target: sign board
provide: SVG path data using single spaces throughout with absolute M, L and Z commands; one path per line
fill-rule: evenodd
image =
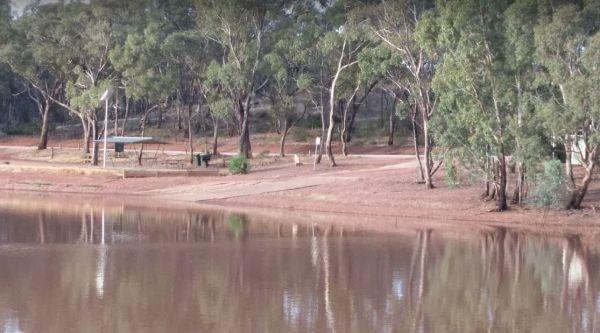
M 321 139 L 320 137 L 316 137 L 315 141 L 315 145 L 320 145 L 321 143 Z

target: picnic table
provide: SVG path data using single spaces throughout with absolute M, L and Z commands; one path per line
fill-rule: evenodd
M 140 150 L 142 150 L 144 145 L 158 145 L 152 156 L 143 156 L 143 151 L 139 162 L 141 165 L 141 161 L 150 161 L 154 163 L 158 160 L 158 153 L 162 146 L 167 143 L 156 138 L 150 137 L 124 136 L 114 136 L 110 137 L 107 137 L 106 142 L 114 145 L 114 153 L 113 158 L 125 158 L 132 162 L 137 162 L 138 152 L 138 145 L 140 145 Z M 132 160 L 125 153 L 125 145 L 130 145 L 133 149 L 135 158 Z M 103 143 L 104 139 L 94 140 L 98 143 Z

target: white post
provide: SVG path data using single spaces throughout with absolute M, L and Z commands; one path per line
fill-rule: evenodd
M 320 146 L 321 142 L 321 138 L 320 137 L 316 137 L 315 142 L 315 148 L 313 166 L 313 170 L 316 170 L 317 160 Z
M 108 120 L 108 99 L 110 98 L 106 98 L 105 101 L 105 111 L 104 128 L 104 132 L 103 145 L 104 143 L 103 152 L 103 168 L 106 168 L 107 152 L 107 140 Z

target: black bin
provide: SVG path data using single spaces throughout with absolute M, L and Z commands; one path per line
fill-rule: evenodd
M 211 154 L 201 153 L 197 154 L 196 155 L 197 165 L 199 166 L 203 166 L 208 167 L 208 162 L 209 162 L 211 158 Z

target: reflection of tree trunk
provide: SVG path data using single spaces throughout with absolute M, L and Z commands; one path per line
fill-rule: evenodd
M 89 243 L 93 243 L 94 233 L 94 217 L 93 212 L 90 212 L 90 230 Z
M 81 243 L 87 243 L 87 222 L 85 213 L 82 213 L 81 220 L 81 229 L 79 238 L 78 242 Z
M 323 249 L 323 253 L 322 260 L 323 258 L 324 278 L 324 295 L 325 309 L 328 327 L 330 332 L 335 332 L 335 318 L 333 313 L 331 300 L 330 293 L 330 273 L 329 250 L 328 237 L 323 237 L 323 241 L 322 245 Z
M 431 229 L 422 231 L 421 242 L 420 256 L 419 265 L 420 265 L 419 276 L 415 314 L 414 320 L 412 328 L 412 332 L 423 331 L 424 317 L 422 311 L 423 298 L 426 287 L 427 257 L 428 259 L 429 242 L 431 233 Z
M 186 242 L 189 242 L 190 240 L 190 236 L 192 228 L 192 218 L 191 214 L 188 214 L 188 218 L 186 226 Z
M 40 244 L 45 244 L 46 242 L 46 219 L 45 214 L 44 212 L 40 212 L 38 216 L 38 228 L 39 238 Z
M 413 289 L 414 278 L 417 261 L 418 256 L 422 237 L 422 233 L 419 231 L 417 234 L 417 238 L 414 244 L 411 259 L 407 284 L 407 295 L 408 305 L 409 309 L 412 309 L 413 297 L 412 293 Z

